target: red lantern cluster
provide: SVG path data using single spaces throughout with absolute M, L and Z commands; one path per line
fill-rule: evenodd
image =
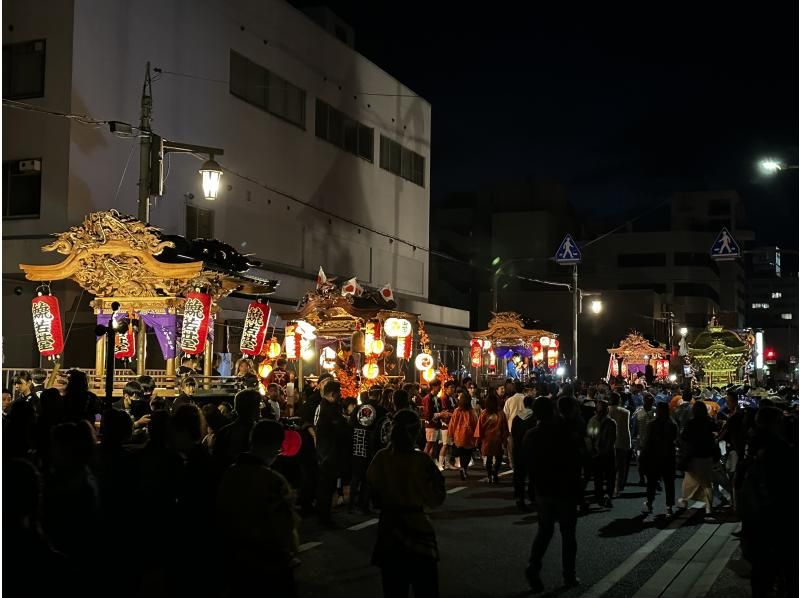
M 204 351 L 210 323 L 211 301 L 210 295 L 199 292 L 189 292 L 184 305 L 183 316 L 183 322 L 181 336 L 181 352 L 188 354 L 200 354 Z
M 245 319 L 240 342 L 240 350 L 242 354 L 253 356 L 260 355 L 262 351 L 269 322 L 271 310 L 269 305 L 257 302 L 252 302 L 248 307 Z
M 43 295 L 32 299 L 32 315 L 35 335 L 40 354 L 45 357 L 59 356 L 63 351 L 63 337 L 62 324 L 58 299 L 51 295 Z

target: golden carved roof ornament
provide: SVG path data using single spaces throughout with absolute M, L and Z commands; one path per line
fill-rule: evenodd
M 621 340 L 618 347 L 613 347 L 607 350 L 611 354 L 633 361 L 644 361 L 645 357 L 655 359 L 664 358 L 666 352 L 663 348 L 657 347 L 642 336 L 640 332 L 632 330 L 625 338 Z
M 689 355 L 692 361 L 698 363 L 707 374 L 734 373 L 746 363 L 751 354 L 754 341 L 753 335 L 747 331 L 744 337 L 733 330 L 726 329 L 718 324 L 715 317 L 712 320 L 704 331 L 699 334 L 688 347 Z
M 36 265 L 20 264 L 20 269 L 24 271 L 28 280 L 37 281 L 47 281 L 73 279 L 85 290 L 99 297 L 116 297 L 137 298 L 175 296 L 180 294 L 192 280 L 199 276 L 203 269 L 203 261 L 176 264 L 162 262 L 155 258 L 166 248 L 175 246 L 172 242 L 162 240 L 158 233 L 158 229 L 141 222 L 130 216 L 125 216 L 114 210 L 90 213 L 80 226 L 71 227 L 69 231 L 55 235 L 57 240 L 42 247 L 43 252 L 56 252 L 67 256 L 60 264 L 40 266 Z
M 492 312 L 492 317 L 489 322 L 489 329 L 482 331 L 471 332 L 472 337 L 485 340 L 490 340 L 496 346 L 523 346 L 539 340 L 543 336 L 556 339 L 557 335 L 549 331 L 541 329 L 529 329 L 525 328 L 520 314 L 513 312 Z

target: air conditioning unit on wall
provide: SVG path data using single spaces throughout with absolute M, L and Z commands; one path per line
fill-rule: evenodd
M 41 172 L 41 164 L 40 160 L 32 159 L 18 161 L 18 169 L 20 173 L 27 172 Z

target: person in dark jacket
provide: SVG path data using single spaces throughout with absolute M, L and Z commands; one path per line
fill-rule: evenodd
M 647 483 L 647 497 L 643 512 L 652 513 L 658 481 L 663 481 L 666 497 L 667 514 L 672 516 L 675 497 L 674 479 L 675 465 L 675 451 L 678 434 L 677 426 L 670 416 L 668 403 L 660 402 L 656 405 L 656 419 L 649 423 L 645 435 L 645 442 L 642 446 L 640 459 Z
M 533 542 L 529 563 L 526 574 L 531 587 L 535 593 L 543 592 L 544 588 L 540 575 L 544 555 L 554 532 L 555 525 L 558 521 L 562 540 L 562 573 L 565 585 L 570 588 L 579 585 L 575 568 L 577 549 L 576 529 L 577 521 L 576 505 L 580 502 L 581 482 L 581 449 L 579 436 L 571 430 L 564 421 L 556 416 L 552 401 L 544 397 L 538 397 L 532 407 L 538 425 L 526 434 L 524 441 L 524 451 L 526 462 L 530 469 L 534 485 L 539 519 L 537 534 Z
M 271 467 L 281 451 L 284 434 L 283 427 L 276 421 L 262 420 L 252 428 L 250 451 L 239 455 L 235 463 L 225 472 L 217 496 L 217 513 L 222 539 L 226 548 L 225 555 L 230 575 L 226 575 L 229 593 L 224 594 L 233 598 L 252 596 L 255 589 L 263 585 L 269 588 L 269 595 L 291 598 L 296 595 L 293 568 L 297 562 L 294 555 L 298 552 L 298 518 L 293 508 L 290 487 L 285 478 Z
M 237 417 L 230 423 L 220 429 L 215 438 L 214 457 L 218 465 L 218 470 L 222 471 L 236 460 L 240 454 L 248 450 L 250 434 L 253 426 L 258 419 L 261 397 L 257 390 L 244 390 L 237 393 L 234 399 L 234 409 Z
M 616 422 L 608 416 L 609 409 L 608 404 L 605 400 L 596 400 L 596 415 L 591 418 L 587 425 L 587 442 L 592 462 L 592 469 L 594 474 L 595 496 L 598 503 L 610 508 L 612 504 L 611 499 L 615 481 L 615 460 Z
M 536 421 L 532 411 L 533 399 L 532 395 L 525 395 L 523 402 L 524 408 L 514 418 L 511 425 L 512 444 L 514 469 L 513 473 L 514 495 L 517 507 L 522 511 L 528 511 L 525 503 L 526 489 L 526 480 L 529 476 L 529 469 L 525 460 L 523 441 L 527 432 L 535 427 Z M 535 503 L 535 496 L 532 479 L 528 482 L 527 495 L 531 503 Z
M 580 405 L 574 396 L 565 395 L 560 397 L 557 402 L 557 410 L 559 414 L 563 419 L 568 428 L 580 439 L 582 478 L 580 494 L 580 510 L 585 513 L 589 511 L 589 505 L 584 495 L 584 491 L 591 472 L 591 462 L 586 444 L 586 423 L 580 412 Z
M 300 452 L 297 457 L 302 473 L 302 480 L 299 491 L 299 502 L 303 513 L 310 513 L 313 509 L 317 486 L 318 468 L 315 445 L 316 440 L 315 436 L 314 421 L 316 412 L 320 405 L 322 388 L 334 378 L 327 372 L 321 375 L 314 391 L 305 399 L 297 412 L 302 422 L 300 431 L 302 442 Z
M 437 562 L 439 554 L 435 531 L 425 512 L 425 508 L 434 508 L 442 504 L 446 497 L 444 478 L 434 462 L 424 453 L 415 449 L 421 426 L 419 415 L 409 410 L 398 411 L 392 421 L 390 445 L 378 452 L 369 467 L 367 475 L 374 502 L 381 511 L 376 544 L 371 563 L 381 568 L 384 598 L 407 598 L 410 586 L 417 597 L 439 598 Z
M 682 497 L 678 502 L 678 507 L 687 508 L 689 500 L 702 500 L 705 504 L 705 510 L 707 514 L 711 514 L 712 504 L 712 471 L 714 460 L 718 455 L 719 448 L 716 444 L 714 433 L 715 427 L 709 415 L 706 405 L 701 401 L 696 401 L 692 406 L 692 418 L 688 420 L 681 433 L 681 440 L 685 457 L 688 461 L 682 485 Z
M 351 512 L 356 506 L 363 512 L 369 512 L 369 495 L 366 480 L 366 475 L 368 466 L 374 456 L 383 446 L 381 439 L 381 428 L 388 423 L 388 412 L 381 403 L 382 397 L 382 387 L 373 387 L 369 392 L 368 401 L 364 404 L 355 407 L 350 416 L 350 426 L 352 430 L 351 471 L 350 496 L 350 503 L 348 508 Z
M 317 486 L 317 513 L 321 523 L 331 525 L 331 507 L 332 497 L 336 489 L 337 481 L 344 473 L 347 456 L 348 442 L 351 436 L 349 427 L 341 409 L 341 385 L 335 381 L 329 381 L 324 388 L 323 401 L 320 406 L 316 427 L 318 475 Z

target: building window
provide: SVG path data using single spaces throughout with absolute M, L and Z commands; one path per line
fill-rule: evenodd
M 44 97 L 45 75 L 46 43 L 44 39 L 3 45 L 3 98 L 8 99 L 27 99 Z
M 782 292 L 772 292 L 771 294 L 771 298 L 774 299 L 781 299 L 782 297 Z
M 425 158 L 413 151 L 403 147 L 398 143 L 382 135 L 380 141 L 381 144 L 380 167 L 393 173 L 420 186 L 424 187 L 425 169 Z
M 214 239 L 214 214 L 213 210 L 203 209 L 190 205 L 186 205 L 186 232 L 185 236 L 188 240 L 201 239 Z
M 675 283 L 674 288 L 674 296 L 697 297 L 702 297 L 707 298 L 719 304 L 719 296 L 716 290 L 707 284 L 703 283 Z
M 231 94 L 263 110 L 305 129 L 305 113 L 306 91 L 300 88 L 236 52 L 231 49 L 230 56 L 230 66 L 229 89 Z
M 25 160 L 3 162 L 3 217 L 9 219 L 18 219 L 39 218 L 41 201 L 41 159 L 29 159 Z
M 374 130 L 349 117 L 317 98 L 316 102 L 315 127 L 316 136 L 332 143 L 348 152 L 372 162 L 374 155 Z
M 769 309 L 770 305 L 767 303 L 752 303 L 751 306 L 752 309 Z
M 643 253 L 639 254 L 618 254 L 618 265 L 621 267 L 645 267 L 666 266 L 666 255 L 662 253 Z
M 782 313 L 781 315 L 781 319 L 786 320 L 792 320 L 793 318 L 793 314 L 791 313 Z

